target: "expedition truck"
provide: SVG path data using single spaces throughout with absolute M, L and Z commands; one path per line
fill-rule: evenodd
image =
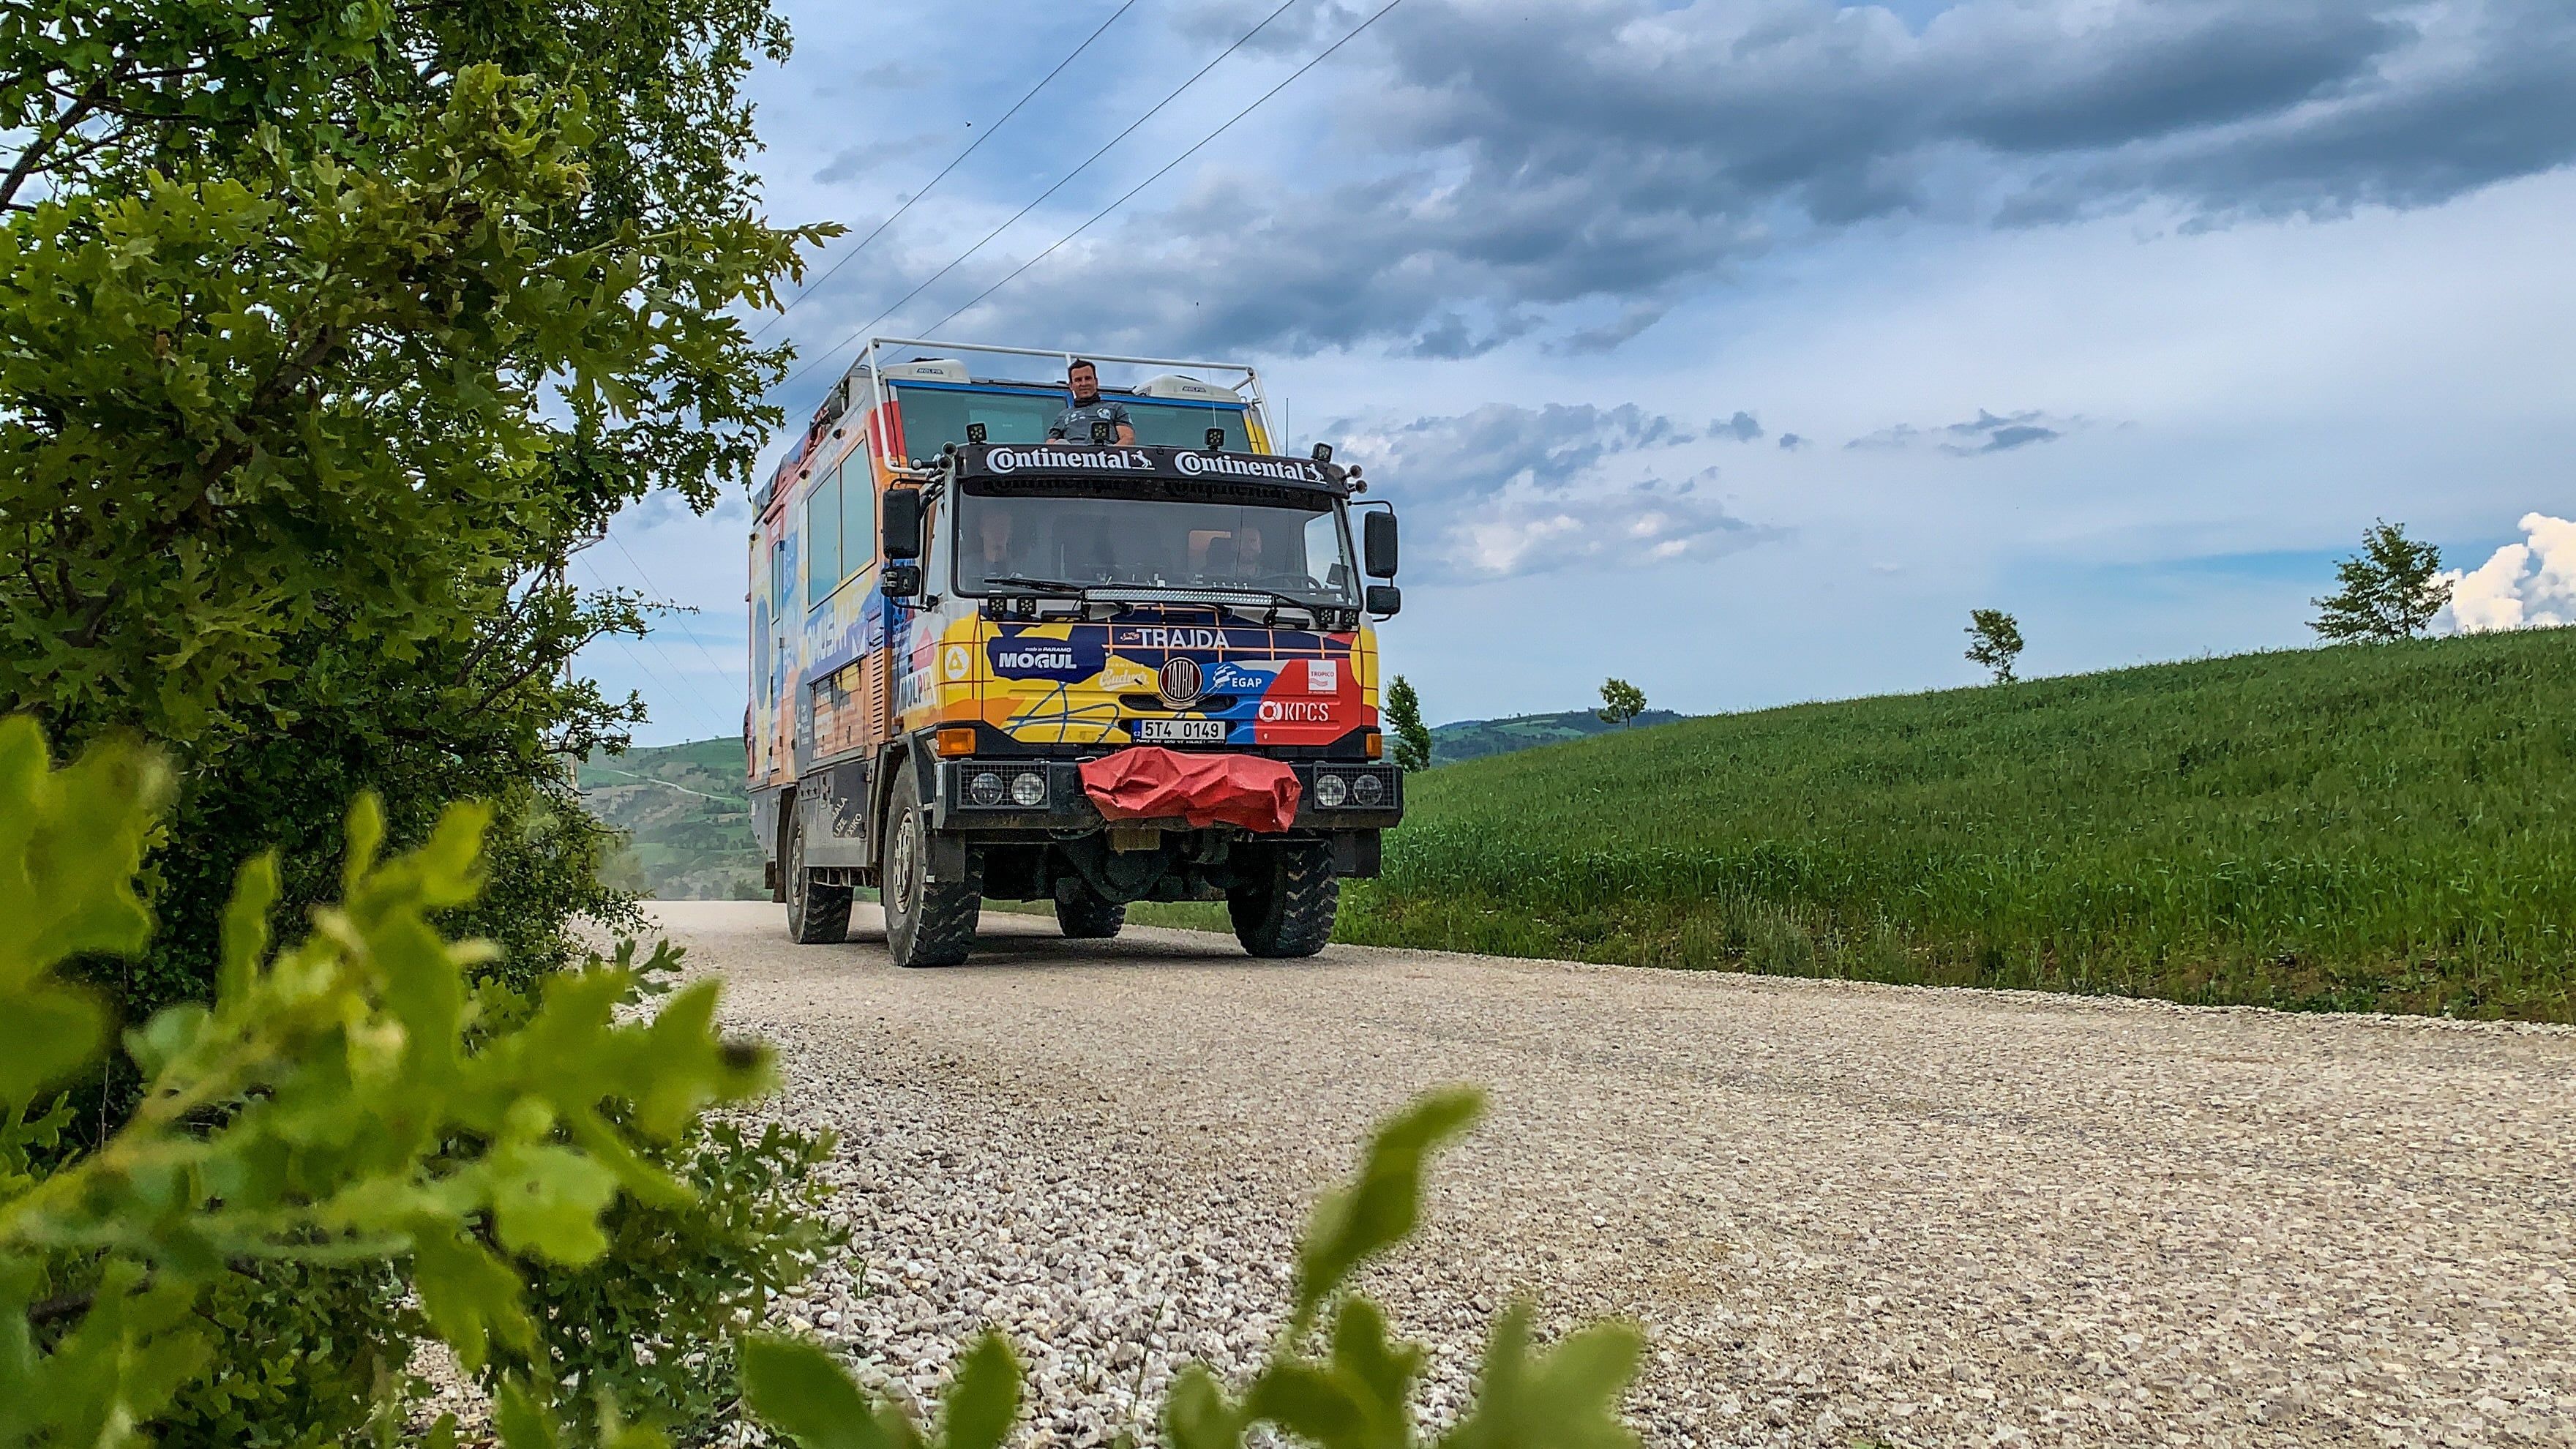
M 1149 377 L 1102 393 L 1125 406 L 1136 436 L 1048 440 L 1049 427 L 1068 406 L 1067 354 L 873 338 L 756 499 L 749 586 L 751 703 L 745 728 L 752 824 L 794 941 L 844 940 L 856 887 L 880 890 L 892 958 L 903 967 L 957 964 L 971 951 L 982 900 L 1048 901 L 1068 938 L 1114 937 L 1131 901 L 1224 900 L 1243 947 L 1256 956 L 1312 955 L 1329 937 L 1341 878 L 1377 874 L 1381 832 L 1402 818 L 1402 774 L 1383 758 L 1372 618 L 1396 614 L 1398 536 L 1391 507 L 1357 500 L 1367 483 L 1319 444 L 1307 458 L 1277 455 L 1257 375 L 1251 367 L 1108 357 L 1092 361 Z M 1172 785 L 1104 814 L 1101 778 L 1149 765 Z M 1275 817 L 1247 825 L 1218 798 L 1246 778 L 1267 783 Z M 970 373 L 964 355 L 991 360 L 1033 382 Z

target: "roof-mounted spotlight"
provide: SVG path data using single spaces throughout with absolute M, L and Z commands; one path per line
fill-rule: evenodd
M 981 445 L 988 441 L 989 434 L 988 425 L 982 422 L 969 422 L 966 427 L 967 441 L 971 444 Z
M 1320 465 L 1331 462 L 1333 455 L 1333 449 L 1329 443 L 1318 442 L 1313 445 L 1311 454 L 1312 460 Z
M 1204 433 L 1205 447 L 1211 451 L 1221 451 L 1225 445 L 1226 431 L 1220 427 L 1208 427 Z
M 1107 445 L 1115 440 L 1115 426 L 1106 420 L 1095 420 L 1090 427 L 1091 441 L 1096 445 Z

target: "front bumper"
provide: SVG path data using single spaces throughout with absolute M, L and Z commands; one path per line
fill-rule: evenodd
M 1077 760 L 969 759 L 939 760 L 934 825 L 942 831 L 981 834 L 988 832 L 1085 832 L 1108 824 L 1082 786 Z M 1402 820 L 1403 771 L 1388 764 L 1290 761 L 1301 789 L 1293 830 L 1335 832 L 1392 828 Z M 973 791 L 978 775 L 998 778 L 1003 798 L 995 805 L 976 804 Z M 1345 796 L 1342 806 L 1318 805 L 1319 778 L 1339 778 Z M 1117 821 L 1123 828 L 1192 829 L 1184 819 L 1174 818 Z M 1043 792 L 1033 803 L 1023 804 L 1013 794 L 1023 776 L 1040 779 Z M 1367 792 L 1361 779 L 1375 780 L 1380 798 L 1363 807 L 1351 796 Z M 1022 786 L 1020 794 L 1036 793 Z

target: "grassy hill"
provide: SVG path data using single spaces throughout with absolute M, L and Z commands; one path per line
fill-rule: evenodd
M 579 767 L 579 782 L 587 805 L 603 821 L 630 834 L 629 852 L 619 867 L 626 887 L 660 899 L 761 898 L 762 859 L 749 838 L 741 743 L 731 737 L 634 750 L 618 757 L 596 756 Z M 1434 731 L 1436 762 L 1466 759 L 1604 732 L 1611 729 L 1588 711 L 1447 724 Z M 1682 718 L 1667 711 L 1648 711 L 1639 726 Z
M 764 898 L 761 855 L 749 832 L 742 743 L 727 737 L 658 748 L 638 748 L 619 756 L 596 755 L 579 766 L 578 781 L 588 808 L 604 822 L 630 835 L 625 885 L 659 899 Z
M 2195 1001 L 2576 1020 L 2576 629 L 2257 655 L 1978 688 L 1694 719 L 1471 761 L 1413 777 L 1408 823 L 1388 841 L 1386 878 L 1347 894 L 1340 934 L 1358 941 L 1693 967 L 2140 994 Z
M 1432 764 L 1437 766 L 1607 733 L 1621 727 L 1609 725 L 1589 710 L 1518 716 L 1500 719 L 1459 721 L 1432 728 Z M 1684 717 L 1671 711 L 1648 710 L 1626 728 L 1638 728 L 1677 721 Z

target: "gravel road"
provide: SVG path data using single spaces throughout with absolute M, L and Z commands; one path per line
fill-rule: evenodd
M 1488 1122 L 1442 1160 L 1421 1239 L 1367 1280 L 1404 1330 L 1434 1346 L 1430 1412 L 1453 1413 L 1492 1312 L 1526 1292 L 1554 1328 L 1605 1314 L 1639 1319 L 1651 1340 L 1631 1416 L 1652 1444 L 2576 1444 L 2576 1141 L 2576 1035 L 2562 1030 L 2203 1009 L 2030 994 L 1917 990 L 1335 947 L 1309 963 L 1253 963 L 1222 937 L 1133 928 L 1116 943 L 1068 943 L 1042 918 L 987 914 L 984 950 L 965 968 L 903 973 L 888 964 L 870 907 L 845 947 L 792 947 L 771 904 L 658 904 L 663 929 L 729 982 L 727 1019 L 781 1043 L 790 1086 L 777 1111 L 841 1133 L 837 1203 L 858 1239 L 796 1311 L 880 1383 L 926 1393 L 977 1325 L 1002 1325 L 1032 1368 L 1031 1443 L 1095 1443 L 1142 1420 L 1172 1367 L 1194 1355 L 1234 1369 L 1254 1363 L 1282 1311 L 1290 1246 L 1312 1192 L 1345 1172 L 1371 1123 L 1429 1085 L 1468 1080 L 1492 1089 Z

